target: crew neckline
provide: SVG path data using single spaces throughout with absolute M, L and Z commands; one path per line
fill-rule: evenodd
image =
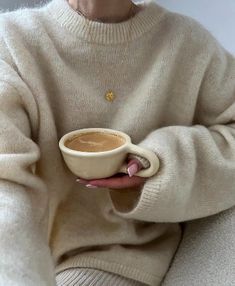
M 143 7 L 133 17 L 121 22 L 115 23 L 103 23 L 84 18 L 84 17 L 76 12 L 69 4 L 66 0 L 53 0 L 44 7 L 57 22 L 58 20 L 59 24 L 67 29 L 73 34 L 82 40 L 99 44 L 118 44 L 131 41 L 141 36 L 150 30 L 152 26 L 157 24 L 162 16 L 165 9 L 157 4 L 154 0 L 147 0 L 135 4 Z

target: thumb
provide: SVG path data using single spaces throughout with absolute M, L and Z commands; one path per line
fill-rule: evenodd
M 133 159 L 131 160 L 130 160 L 127 166 L 127 169 L 129 177 L 131 177 L 135 174 L 140 170 L 142 169 L 142 164 L 137 159 Z

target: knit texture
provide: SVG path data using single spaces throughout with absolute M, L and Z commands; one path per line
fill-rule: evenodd
M 160 284 L 169 267 L 181 237 L 180 222 L 208 216 L 218 213 L 235 205 L 234 179 L 235 169 L 235 58 L 223 48 L 209 32 L 193 19 L 167 10 L 152 1 L 147 1 L 145 7 L 130 20 L 118 23 L 103 23 L 87 21 L 73 10 L 65 0 L 53 0 L 42 7 L 21 9 L 0 14 L 0 247 L 1 251 L 0 266 L 0 286 L 56 286 L 55 275 L 73 266 L 103 270 L 153 286 Z M 75 181 L 76 177 L 65 165 L 58 144 L 59 139 L 69 131 L 91 127 L 111 128 L 125 132 L 131 137 L 133 143 L 153 151 L 160 161 L 160 170 L 134 191 L 127 188 L 122 193 L 106 188 L 89 189 Z M 113 101 L 106 100 L 105 93 L 111 89 L 116 96 Z
M 144 284 L 132 279 L 125 278 L 119 275 L 108 272 L 95 269 L 83 268 L 72 268 L 64 271 L 63 271 L 57 275 L 56 279 L 57 283 L 57 286 L 72 286 L 70 285 L 77 286 L 120 286 L 146 286 L 146 284 Z
M 235 206 L 218 214 L 205 218 L 198 219 L 185 224 L 184 234 L 171 267 L 167 274 L 165 279 L 161 286 L 196 286 L 200 285 L 205 286 L 233 286 L 235 279 L 235 226 Z

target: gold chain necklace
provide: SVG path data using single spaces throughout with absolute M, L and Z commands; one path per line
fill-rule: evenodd
M 128 13 L 127 19 L 131 19 L 129 23 L 130 26 L 128 36 L 128 42 L 129 40 L 131 35 L 132 29 L 132 20 L 138 10 L 136 12 L 135 9 L 140 7 L 137 6 L 132 2 L 131 6 Z M 116 97 L 115 93 L 111 90 L 109 89 L 105 94 L 104 96 L 107 101 L 112 102 L 113 102 Z M 89 36 L 91 36 L 89 28 L 89 21 L 92 19 L 87 18 L 87 16 L 83 14 L 80 10 L 77 9 L 76 12 L 83 17 L 88 28 L 88 32 Z M 96 18 L 91 20 L 94 21 L 102 23 L 106 23 Z M 127 42 L 127 44 L 127 50 L 129 47 Z M 125 21 L 127 21 L 126 19 Z

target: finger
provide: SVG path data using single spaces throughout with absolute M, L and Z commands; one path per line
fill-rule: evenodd
M 136 176 L 131 177 L 131 178 L 127 175 L 120 177 L 111 177 L 107 179 L 91 180 L 90 179 L 89 184 L 94 185 L 99 187 L 112 188 L 121 189 L 130 187 L 135 187 L 140 185 L 144 183 L 145 182 L 145 178 Z
M 76 181 L 82 184 L 87 184 L 91 181 L 86 179 L 85 179 L 78 177 L 77 177 Z M 116 173 L 118 174 L 115 174 L 111 177 L 108 178 L 120 177 L 125 175 L 127 174 L 121 173 Z M 95 180 L 101 180 L 99 179 L 92 179 Z M 104 180 L 103 178 L 102 180 Z
M 135 159 L 132 159 L 128 164 L 127 170 L 128 172 L 129 177 L 131 177 L 143 168 L 142 164 L 139 160 Z
M 127 167 L 127 169 L 129 177 L 131 177 L 143 168 L 142 164 L 141 163 L 138 159 L 132 159 L 128 162 Z M 77 178 L 76 181 L 83 184 L 88 184 L 92 181 L 89 180 L 86 180 L 81 178 Z M 109 178 L 124 176 L 126 174 L 118 174 L 120 173 L 116 174 L 112 177 Z M 102 180 L 102 184 L 104 180 L 106 181 L 108 179 L 98 179 L 100 180 L 98 181 Z
M 77 178 L 76 181 L 77 182 L 78 182 L 82 184 L 88 184 L 89 182 L 89 180 L 86 180 L 81 178 Z
M 143 168 L 143 166 L 141 162 L 137 159 L 135 158 L 136 159 L 132 159 L 128 162 L 127 167 L 131 166 L 133 164 L 137 164 L 139 169 L 139 170 Z
M 138 164 L 136 163 L 134 163 L 130 165 L 127 169 L 129 177 L 131 177 L 138 172 L 139 168 Z

